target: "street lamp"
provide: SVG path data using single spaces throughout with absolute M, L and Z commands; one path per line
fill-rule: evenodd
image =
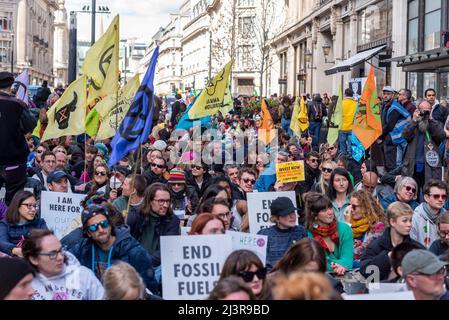
M 95 28 L 96 22 L 95 24 L 96 13 L 109 14 L 110 14 L 109 8 L 106 6 L 99 6 L 97 11 L 96 2 L 96 0 L 92 0 L 92 4 L 91 6 L 87 5 L 84 5 L 81 12 L 86 13 L 91 13 L 92 20 L 91 27 L 91 44 L 92 46 L 95 42 Z
M 305 54 L 305 60 L 307 64 L 307 68 L 310 69 L 316 69 L 316 67 L 310 66 L 310 65 L 312 61 L 313 54 L 311 52 L 309 48 L 307 48 Z
M 330 54 L 331 47 L 328 42 L 324 42 L 326 43 L 322 46 L 323 52 L 325 59 L 325 63 L 335 64 L 334 63 L 336 62 L 334 61 L 328 61 L 327 59 Z

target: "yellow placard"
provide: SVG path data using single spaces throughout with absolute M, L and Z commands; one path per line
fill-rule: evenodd
M 297 161 L 282 163 L 276 163 L 276 178 L 277 182 L 287 183 L 305 181 L 304 161 L 302 159 L 301 161 Z

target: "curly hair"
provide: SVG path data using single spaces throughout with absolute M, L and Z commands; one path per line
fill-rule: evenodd
M 354 198 L 358 200 L 361 211 L 369 220 L 371 225 L 374 225 L 380 222 L 387 224 L 387 220 L 383 209 L 378 202 L 372 195 L 372 194 L 365 190 L 354 191 L 352 194 L 351 192 L 350 198 Z

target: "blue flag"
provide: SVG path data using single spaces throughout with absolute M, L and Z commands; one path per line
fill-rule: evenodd
M 147 140 L 152 128 L 154 96 L 154 88 L 153 83 L 156 65 L 159 52 L 159 47 L 157 47 L 154 52 L 150 62 L 149 67 L 136 94 L 130 107 L 125 117 L 115 135 L 111 143 L 112 149 L 112 153 L 108 165 L 112 166 L 124 157 L 129 152 L 135 150 L 143 143 Z
M 197 126 L 200 120 L 201 126 L 201 127 L 205 127 L 209 124 L 211 123 L 211 116 L 204 117 L 199 119 L 190 119 L 189 115 L 189 111 L 195 103 L 197 99 L 201 94 L 200 92 L 195 98 L 189 105 L 187 109 L 179 121 L 176 127 L 176 130 L 181 129 L 187 130 L 195 126 L 196 124 Z

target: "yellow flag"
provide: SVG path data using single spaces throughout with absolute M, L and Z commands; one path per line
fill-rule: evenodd
M 64 93 L 47 112 L 48 124 L 41 140 L 43 141 L 68 135 L 78 135 L 84 133 L 84 121 L 86 109 L 86 77 L 82 75 L 82 77 L 71 83 Z
M 190 119 L 197 119 L 202 118 L 208 116 L 215 115 L 222 108 L 225 94 L 226 87 L 228 86 L 228 81 L 232 65 L 232 60 L 226 64 L 226 65 L 213 79 L 211 83 L 203 90 L 193 106 L 189 110 L 188 115 Z
M 300 130 L 298 118 L 300 109 L 298 96 L 296 97 L 293 111 L 290 126 L 291 130 L 299 137 L 301 136 L 301 130 Z
M 300 108 L 298 119 L 299 128 L 301 129 L 301 132 L 303 132 L 308 129 L 309 125 L 308 116 L 308 109 L 303 97 L 301 97 Z
M 114 136 L 117 130 L 127 113 L 138 89 L 140 85 L 140 79 L 138 74 L 132 78 L 123 89 L 117 102 L 116 95 L 110 95 L 97 104 L 95 108 L 100 116 L 100 120 L 101 124 L 97 134 L 97 140 L 103 140 Z
M 96 99 L 100 99 L 112 93 L 116 94 L 118 90 L 119 72 L 118 66 L 119 54 L 119 16 L 117 15 L 114 19 L 109 27 L 102 37 L 96 41 L 94 45 L 87 51 L 82 69 L 84 74 L 90 79 L 89 90 L 87 102 L 89 106 Z
M 225 93 L 223 105 L 220 111 L 222 115 L 222 116 L 226 116 L 232 109 L 233 111 L 233 101 L 231 93 L 229 86 L 227 86 Z

